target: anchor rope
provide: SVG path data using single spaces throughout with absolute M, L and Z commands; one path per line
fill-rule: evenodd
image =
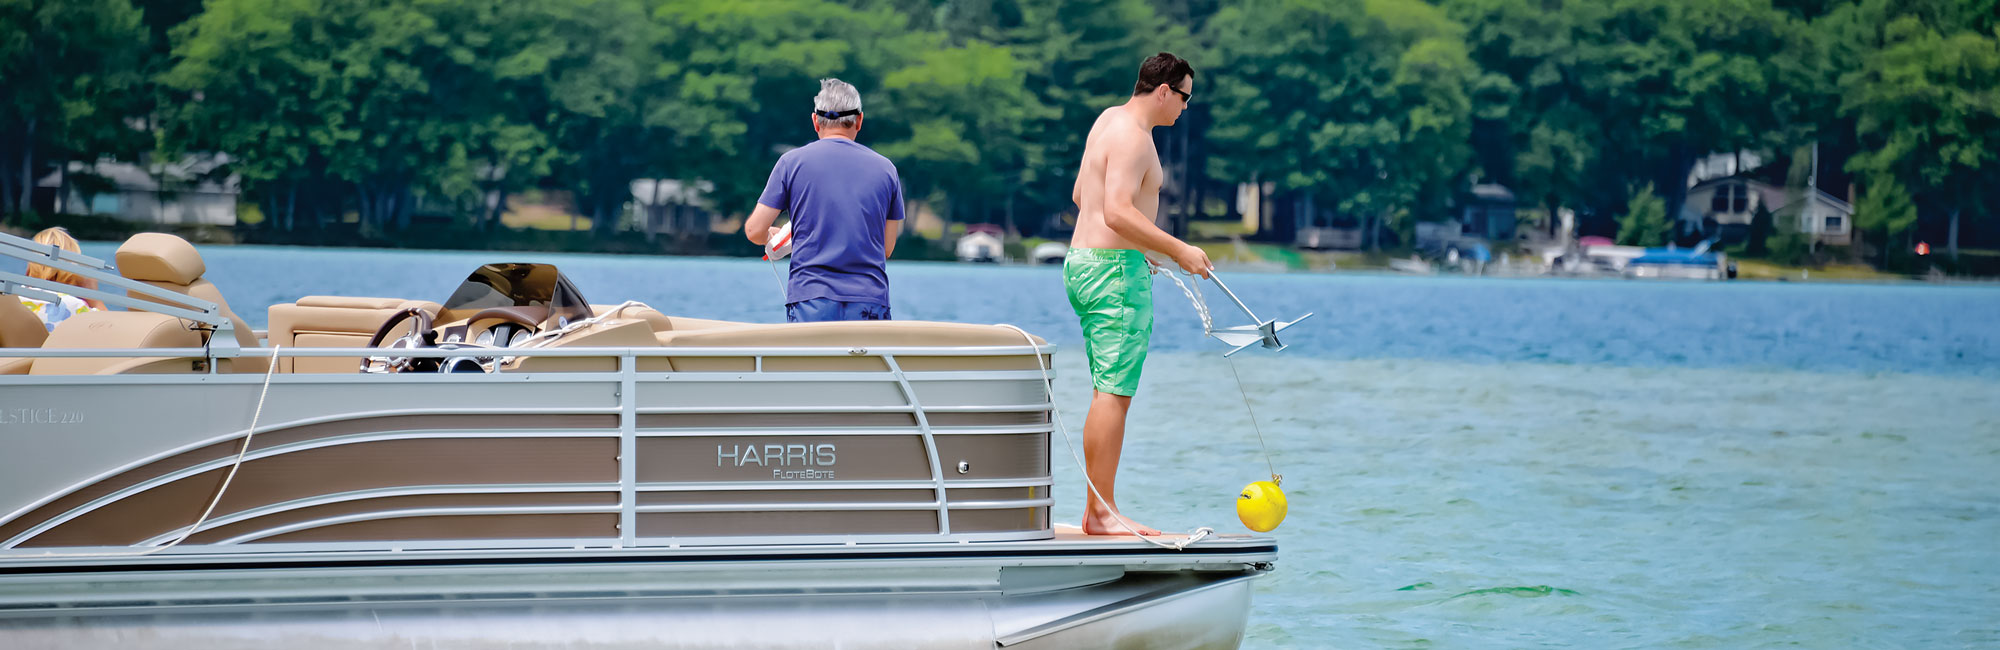
M 779 271 L 777 264 L 778 258 L 774 256 L 775 251 L 772 246 L 775 242 L 775 238 L 768 239 L 764 245 L 765 251 L 764 258 L 773 274 L 780 297 L 780 305 L 785 306 L 789 304 L 789 297 L 786 279 Z
M 789 304 L 789 297 L 786 280 L 780 272 L 776 264 L 777 260 L 767 256 L 766 259 L 772 272 L 777 284 L 777 289 L 781 296 L 780 304 L 783 305 Z
M 1204 336 L 1212 336 L 1213 329 L 1211 312 L 1200 290 L 1198 281 L 1191 283 L 1183 282 L 1174 271 L 1153 264 L 1153 273 L 1166 276 L 1177 285 L 1193 306 L 1202 323 Z M 1243 404 L 1255 432 L 1274 484 L 1281 484 L 1282 475 L 1275 471 L 1275 464 L 1262 432 L 1232 356 L 1224 356 L 1225 361 L 1230 369 Z
M 9 557 L 49 558 L 118 557 L 134 557 L 151 555 L 173 548 L 187 539 L 207 521 L 228 490 L 242 465 L 251 446 L 263 408 L 267 400 L 270 383 L 278 362 L 279 351 L 283 345 L 273 344 L 271 354 L 270 365 L 267 369 L 249 427 L 246 431 L 242 444 L 228 472 L 202 513 L 193 524 L 186 527 L 172 540 L 165 544 L 134 552 L 76 553 L 47 553 Z

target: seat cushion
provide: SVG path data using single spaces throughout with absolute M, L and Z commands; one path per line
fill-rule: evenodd
M 612 318 L 566 334 L 550 343 L 545 347 L 588 347 L 633 348 L 657 347 L 658 343 L 648 323 L 638 319 Z M 617 357 L 522 357 L 509 372 L 611 372 L 619 370 Z M 635 370 L 645 372 L 671 370 L 668 361 L 658 357 L 642 357 L 637 360 Z
M 201 334 L 186 322 L 169 316 L 144 312 L 91 311 L 76 315 L 60 323 L 43 344 L 44 349 L 198 348 L 202 346 Z M 199 372 L 202 359 L 147 357 L 50 358 L 37 358 L 28 373 L 34 375 L 72 375 L 183 372 Z
M 362 347 L 378 328 L 396 313 L 406 308 L 419 308 L 435 316 L 441 307 L 435 302 L 386 298 L 371 298 L 328 296 L 307 296 L 291 304 L 272 305 L 269 309 L 269 343 L 289 347 Z M 278 372 L 337 373 L 358 371 L 360 357 L 300 357 L 280 359 Z M 412 321 L 407 321 L 390 334 L 392 338 L 406 333 Z
M 238 347 L 249 348 L 261 347 L 261 342 L 248 324 L 236 315 L 213 284 L 202 278 L 205 271 L 205 264 L 196 249 L 183 238 L 164 233 L 140 233 L 127 240 L 118 250 L 115 258 L 119 273 L 126 278 L 143 282 L 164 289 L 181 293 L 218 304 L 221 315 L 230 320 Z M 243 357 L 227 362 L 226 370 L 231 372 L 264 373 L 269 367 L 269 359 L 262 357 Z M 162 302 L 157 298 L 128 290 L 129 297 L 154 302 Z
M 655 333 L 696 329 L 739 326 L 749 324 L 739 322 L 668 316 L 652 308 L 641 305 L 633 305 L 620 312 L 617 317 L 638 319 L 647 322 L 653 329 Z M 611 310 L 616 309 L 618 305 L 592 305 L 593 315 L 602 316 Z
M 655 336 L 663 347 L 834 347 L 857 348 L 1025 346 L 1026 340 L 1017 331 L 1000 326 L 918 321 L 843 321 L 833 322 L 748 325 L 669 332 Z M 1030 370 L 1038 368 L 1034 355 L 1005 356 L 936 354 L 932 355 L 898 355 L 898 366 L 907 371 L 946 370 Z M 885 371 L 887 365 L 874 356 L 828 357 L 794 357 L 769 356 L 762 367 L 767 371 Z M 700 372 L 747 372 L 756 366 L 750 357 L 675 356 L 670 358 L 674 370 Z M 1041 337 L 1032 337 L 1037 346 L 1047 343 Z M 1041 365 L 1051 362 L 1045 355 Z
M 160 288 L 181 293 L 217 304 L 222 315 L 230 321 L 238 347 L 246 348 L 262 347 L 262 343 L 248 323 L 236 315 L 214 284 L 204 279 L 197 278 L 184 285 L 161 281 L 143 281 L 148 284 Z M 223 369 L 229 372 L 264 373 L 269 366 L 269 359 L 261 356 L 235 358 Z M 159 299 L 136 292 L 127 292 L 130 297 L 143 301 L 165 303 Z
M 20 302 L 18 297 L 8 294 L 0 294 L 0 348 L 35 348 L 40 346 L 47 336 L 48 330 L 42 320 Z
M 1023 336 L 1012 329 L 991 325 L 919 321 L 840 321 L 832 322 L 747 325 L 681 331 L 659 337 L 663 345 L 688 346 L 882 347 L 983 346 L 1019 346 L 1025 343 Z M 1038 346 L 1046 342 L 1039 337 L 1033 337 Z
M 397 309 L 407 303 L 420 302 L 426 304 L 436 304 L 425 301 L 416 301 L 394 298 L 352 297 L 344 296 L 304 296 L 294 303 L 301 307 L 316 307 L 355 310 L 374 310 Z

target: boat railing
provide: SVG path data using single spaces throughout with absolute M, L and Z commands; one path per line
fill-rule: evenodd
M 513 357 L 881 357 L 893 355 L 910 356 L 1025 356 L 1038 352 L 1044 355 L 1052 354 L 1055 346 L 1043 344 L 1032 348 L 1025 345 L 1003 346 L 805 346 L 601 347 L 518 348 L 468 347 L 442 348 L 287 347 L 280 349 L 268 347 L 215 350 L 204 348 L 4 348 L 4 356 L 24 357 L 98 358 L 103 357 L 216 358 L 277 358 L 383 356 L 438 358 L 508 356 Z
M 0 233 L 0 255 L 90 278 L 98 284 L 97 288 L 87 288 L 0 270 L 0 294 L 11 294 L 53 302 L 55 298 L 50 292 L 61 292 L 81 298 L 98 300 L 110 306 L 152 312 L 192 321 L 216 330 L 219 338 L 232 342 L 231 324 L 217 303 L 122 277 L 112 265 L 100 259 L 5 233 Z M 217 342 L 216 347 L 233 347 L 233 343 Z M 123 293 L 108 291 L 110 287 L 125 289 Z M 134 297 L 133 292 L 150 298 L 144 299 Z
M 1053 408 L 1041 383 L 1046 375 L 1036 364 L 988 364 L 982 369 L 955 369 L 931 363 L 920 370 L 906 369 L 902 361 L 911 357 L 1025 357 L 1054 354 L 1054 345 L 1015 346 L 803 347 L 574 347 L 506 349 L 265 348 L 8 349 L 4 356 L 43 357 L 353 357 L 377 354 L 417 357 L 615 357 L 615 369 L 476 373 L 214 373 L 188 373 L 107 375 L 0 375 L 0 386 L 150 386 L 200 384 L 249 391 L 268 381 L 275 402 L 285 388 L 379 383 L 401 386 L 598 386 L 616 398 L 587 404 L 446 404 L 437 413 L 564 413 L 617 415 L 617 483 L 562 487 L 617 492 L 615 504 L 537 507 L 535 513 L 617 513 L 617 537 L 559 542 L 611 546 L 1017 540 L 1047 538 L 1053 479 L 1048 470 Z M 666 453 L 689 454 L 723 439 L 779 444 L 830 435 L 868 445 L 849 436 L 913 436 L 920 439 L 923 468 L 908 467 L 906 479 L 802 481 L 753 478 L 683 480 L 640 477 L 640 466 Z M 747 511 L 770 513 L 878 513 L 929 511 L 935 513 L 935 527 L 816 535 L 807 532 L 683 535 L 647 533 L 641 517 L 731 516 Z M 968 460 L 962 442 L 995 434 L 1039 435 L 1039 469 L 997 477 L 966 476 Z M 741 429 L 703 425 L 656 425 L 662 419 L 746 414 L 817 414 L 824 418 L 902 416 L 907 424 L 847 428 L 809 424 Z M 810 396 L 812 384 L 893 384 L 875 403 L 840 403 Z M 642 361 L 660 357 L 754 359 L 741 370 L 639 370 Z M 879 359 L 876 369 L 796 369 L 797 364 L 771 369 L 766 361 L 817 357 Z M 992 381 L 1023 386 L 968 398 L 965 388 L 941 391 L 955 397 L 926 404 L 923 388 L 968 381 Z M 715 404 L 673 396 L 693 384 L 742 384 L 744 398 Z M 260 513 L 219 513 L 219 518 L 194 530 L 159 530 L 140 547 L 233 524 Z M 300 424 L 280 419 L 184 445 L 192 449 Z M 291 526 L 205 542 L 202 546 L 244 544 L 324 522 L 311 519 Z M 270 507 L 300 510 L 356 497 L 351 494 L 332 494 Z M 798 404 L 786 404 L 782 397 L 751 407 L 747 395 L 773 395 L 785 389 L 802 396 Z M 367 542 L 327 542 L 302 547 L 360 549 L 379 545 Z M 339 418 L 396 416 L 357 405 Z M 998 511 L 1023 513 L 1020 522 L 994 528 Z M 442 541 L 436 544 L 401 542 L 398 548 L 456 547 L 464 544 Z M 98 499 L 107 503 L 150 487 L 143 484 Z M 31 531 L 0 542 L 0 550 L 32 539 Z M 183 470 L 190 475 L 224 466 L 214 461 Z M 941 438 L 962 446 L 948 458 L 940 451 Z M 516 540 L 499 545 L 546 546 L 551 540 Z M 807 498 L 803 491 L 829 491 L 851 496 Z M 508 485 L 503 491 L 544 491 L 533 485 Z M 745 495 L 756 502 L 748 506 L 725 495 Z M 608 419 L 595 436 L 613 436 Z M 281 451 L 258 448 L 250 460 Z M 155 458 L 185 450 L 161 449 Z M 760 390 L 759 384 L 790 384 Z M 957 518 L 984 523 L 959 525 Z M 939 427 L 938 418 L 956 418 Z

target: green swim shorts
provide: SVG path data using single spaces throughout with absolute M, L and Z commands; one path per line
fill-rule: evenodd
M 1153 301 L 1149 266 L 1140 251 L 1127 249 L 1070 248 L 1065 258 L 1064 279 L 1069 301 L 1080 320 L 1094 390 L 1129 397 L 1136 393 L 1153 329 Z

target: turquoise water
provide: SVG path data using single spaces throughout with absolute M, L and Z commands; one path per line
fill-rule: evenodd
M 2000 641 L 2000 325 L 2000 289 L 1974 287 L 1647 283 L 1247 274 L 1224 277 L 1264 318 L 1319 314 L 1289 333 L 1286 352 L 1248 351 L 1235 360 L 1292 504 L 1277 572 L 1260 581 L 1246 647 L 1518 648 L 1993 647 Z M 245 319 L 262 326 L 262 306 L 312 293 L 440 299 L 474 266 L 486 261 L 533 260 L 558 263 L 595 303 L 637 299 L 678 315 L 752 321 L 782 320 L 776 279 L 762 262 L 713 259 L 208 247 L 209 275 Z M 1231 509 L 1238 488 L 1269 473 L 1229 366 L 1176 289 L 1161 280 L 1156 345 L 1133 414 L 1118 494 L 1128 514 L 1155 527 L 1243 532 Z M 891 267 L 898 318 L 1015 323 L 1067 347 L 1058 356 L 1058 403 L 1068 424 L 1079 428 L 1089 388 L 1056 269 L 900 263 Z M 1082 487 L 1073 463 L 1058 457 L 1058 520 L 1074 521 L 1082 510 Z M 110 258 L 110 247 L 93 243 L 85 252 Z

